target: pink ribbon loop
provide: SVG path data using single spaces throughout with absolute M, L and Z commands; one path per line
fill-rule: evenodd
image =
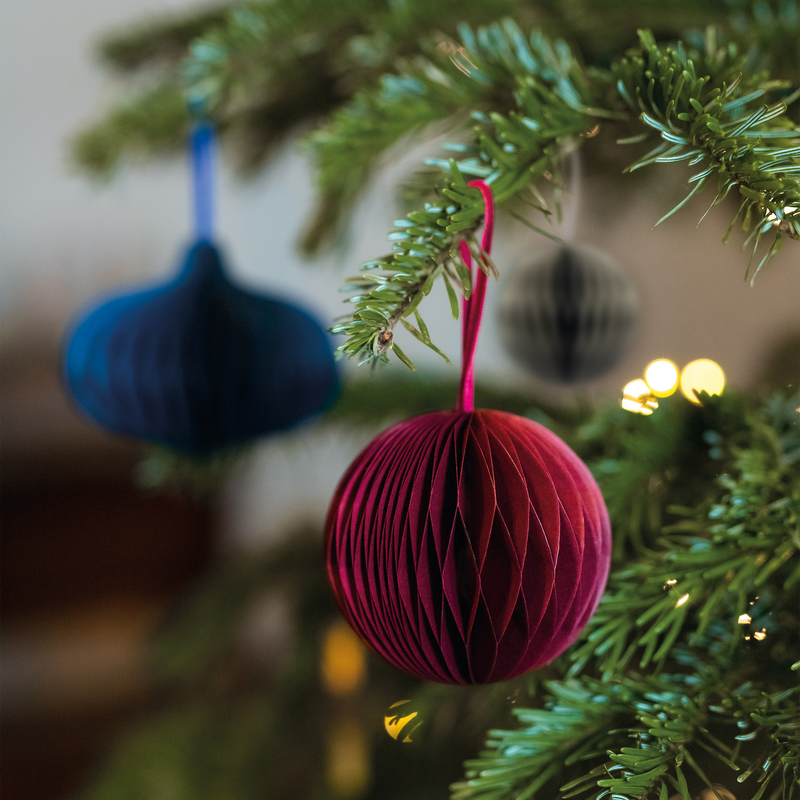
M 469 299 L 465 297 L 463 301 L 462 338 L 462 372 L 456 411 L 470 413 L 474 410 L 474 355 L 482 317 L 487 281 L 486 272 L 479 266 L 473 284 Z M 477 188 L 481 191 L 485 206 L 484 231 L 481 246 L 484 253 L 489 254 L 491 250 L 494 224 L 494 202 L 491 188 L 482 180 L 469 182 L 468 186 Z M 472 278 L 472 254 L 466 241 L 462 240 L 459 244 L 459 251 L 466 267 Z

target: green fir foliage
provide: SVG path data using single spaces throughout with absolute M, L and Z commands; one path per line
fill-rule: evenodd
M 692 187 L 686 199 L 662 218 L 661 222 L 709 184 L 716 183 L 715 205 L 735 190 L 742 199 L 737 218 L 757 247 L 767 232 L 773 237 L 755 272 L 779 249 L 785 236 L 800 237 L 800 133 L 786 118 L 786 103 L 765 103 L 770 93 L 787 87 L 762 75 L 743 75 L 744 60 L 734 45 L 718 46 L 713 28 L 707 32 L 704 51 L 686 51 L 682 44 L 661 49 L 648 31 L 640 32 L 640 48 L 614 64 L 609 72 L 586 72 L 564 41 L 551 41 L 536 30 L 526 36 L 512 20 L 473 31 L 462 25 L 460 45 L 453 45 L 449 54 L 454 66 L 482 87 L 513 95 L 513 111 L 476 111 L 471 143 L 451 145 L 458 157 L 427 162 L 440 168 L 442 177 L 432 199 L 395 224 L 393 255 L 364 264 L 362 276 L 347 279 L 358 293 L 349 300 L 356 307 L 351 317 L 332 329 L 349 337 L 339 351 L 362 362 L 386 361 L 390 349 L 411 369 L 414 363 L 395 343 L 393 329 L 400 321 L 426 346 L 437 349 L 423 330 L 406 322 L 439 277 L 443 277 L 457 317 L 456 289 L 468 295 L 469 277 L 458 253 L 458 241 L 466 239 L 484 267 L 491 264 L 471 237 L 482 219 L 482 202 L 477 190 L 466 188 L 469 178 L 483 178 L 491 187 L 498 205 L 520 200 L 546 217 L 552 213 L 539 186 L 550 185 L 558 212 L 562 158 L 604 125 L 630 124 L 629 111 L 637 112 L 643 132 L 625 142 L 642 142 L 655 131 L 661 140 L 655 149 L 632 165 L 631 170 L 656 163 L 687 162 L 704 168 L 688 180 Z M 419 74 L 396 80 L 405 91 L 397 92 L 394 103 L 402 104 L 409 90 L 424 96 L 428 86 Z M 385 102 L 377 116 L 360 118 L 362 127 L 374 133 L 388 118 Z M 360 142 L 353 117 L 342 111 L 338 118 L 355 142 Z M 541 234 L 545 231 L 510 208 L 511 215 Z
M 453 800 L 510 800 L 518 798 L 692 798 L 705 788 L 721 785 L 738 797 L 797 798 L 800 772 L 800 690 L 794 670 L 798 669 L 800 560 L 800 441 L 796 401 L 774 400 L 757 414 L 747 408 L 738 396 L 704 397 L 701 409 L 682 404 L 659 421 L 680 444 L 668 449 L 657 431 L 652 449 L 646 443 L 647 424 L 638 429 L 614 413 L 591 421 L 576 436 L 589 452 L 610 443 L 602 458 L 591 462 L 608 502 L 615 536 L 630 526 L 624 500 L 654 493 L 664 524 L 657 533 L 640 523 L 639 535 L 617 538 L 610 579 L 598 610 L 568 655 L 559 660 L 563 676 L 547 686 L 549 695 L 542 708 L 517 710 L 518 729 L 490 732 L 485 753 L 466 764 L 466 780 L 453 785 Z M 681 466 L 679 453 L 696 453 L 699 445 L 708 452 Z M 693 507 L 685 506 L 687 488 L 696 495 Z M 635 454 L 649 451 L 649 458 L 638 462 Z M 623 472 L 639 471 L 636 482 Z
M 186 106 L 182 87 L 178 84 L 165 82 L 151 91 L 112 111 L 102 122 L 78 135 L 73 143 L 73 154 L 80 164 L 100 176 L 108 177 L 124 152 L 129 159 L 135 158 L 142 160 L 158 155 L 180 152 L 190 129 L 191 118 Z
M 385 3 L 372 0 L 271 0 L 204 9 L 184 17 L 158 20 L 106 41 L 99 50 L 104 63 L 132 78 L 128 95 L 101 120 L 76 138 L 72 149 L 78 162 L 95 175 L 109 175 L 124 160 L 176 152 L 185 144 L 189 112 L 210 117 L 244 172 L 261 168 L 287 133 L 325 120 L 305 146 L 317 165 L 319 200 L 303 234 L 302 247 L 312 253 L 332 239 L 381 157 L 399 143 L 408 144 L 408 134 L 440 132 L 443 124 L 462 128 L 472 112 L 508 114 L 516 109 L 512 95 L 520 66 L 508 51 L 518 50 L 530 74 L 538 72 L 514 38 L 510 44 L 494 37 L 492 26 L 478 33 L 478 46 L 460 50 L 456 35 L 459 24 L 480 25 L 509 13 L 521 30 L 534 30 L 531 47 L 545 40 L 567 42 L 599 89 L 608 77 L 606 68 L 635 43 L 637 28 L 651 30 L 659 42 L 684 41 L 677 52 L 704 51 L 704 29 L 713 24 L 728 52 L 738 51 L 738 68 L 749 87 L 759 89 L 752 77 L 767 71 L 777 80 L 797 81 L 798 0 L 675 0 L 669 4 L 623 0 L 572 0 L 565 2 L 514 0 L 446 0 L 434 4 L 419 0 L 397 0 Z M 470 65 L 476 55 L 492 68 L 481 77 Z M 778 213 L 779 224 L 796 232 L 796 222 Z M 758 180 L 782 180 L 768 169 Z M 789 104 L 792 90 L 777 92 Z M 748 166 L 763 171 L 760 158 Z M 755 239 L 764 234 L 755 226 Z M 601 92 L 603 101 L 616 102 Z
M 109 39 L 101 48 L 101 58 L 117 70 L 143 73 L 147 90 L 118 104 L 105 118 L 77 137 L 73 153 L 80 164 L 96 175 L 108 175 L 126 156 L 178 150 L 185 141 L 187 126 L 158 102 L 163 93 L 177 93 L 193 114 L 212 117 L 223 139 L 230 142 L 243 171 L 261 168 L 287 133 L 317 120 L 351 99 L 360 88 L 374 85 L 382 74 L 394 69 L 399 60 L 417 53 L 419 40 L 435 33 L 450 34 L 464 17 L 478 24 L 511 11 L 514 0 L 479 0 L 466 5 L 458 0 L 443 0 L 435 4 L 420 0 L 380 3 L 369 0 L 268 0 L 203 11 L 185 17 L 136 28 L 133 32 Z
M 621 60 L 612 70 L 620 94 L 630 107 L 641 112 L 641 120 L 661 137 L 659 145 L 631 166 L 631 171 L 654 163 L 688 162 L 689 167 L 699 164 L 704 168 L 688 179 L 693 186 L 684 201 L 663 217 L 660 223 L 708 185 L 716 183 L 716 194 L 712 206 L 719 204 L 733 189 L 742 197 L 738 215 L 744 230 L 753 229 L 751 236 L 756 249 L 763 234 L 775 229 L 774 240 L 755 272 L 781 247 L 784 233 L 794 238 L 800 237 L 800 137 L 797 128 L 786 117 L 786 103 L 763 104 L 768 93 L 790 85 L 758 75 L 744 78 L 742 60 L 734 46 L 718 46 L 713 28 L 708 29 L 704 50 L 690 58 L 681 46 L 660 49 L 650 33 L 641 33 L 642 54 Z

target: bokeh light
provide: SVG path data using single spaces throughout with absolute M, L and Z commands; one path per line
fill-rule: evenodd
M 645 381 L 641 379 L 637 379 L 625 385 L 621 402 L 621 407 L 631 412 L 649 416 L 659 406 L 649 387 Z
M 356 690 L 364 679 L 366 670 L 365 649 L 353 631 L 343 621 L 336 621 L 326 632 L 322 649 L 321 671 L 323 683 L 328 692 L 335 696 L 344 696 Z
M 674 393 L 678 387 L 679 377 L 679 371 L 677 365 L 669 359 L 662 358 L 652 361 L 646 368 L 644 374 L 644 378 L 652 393 L 657 397 L 666 397 Z
M 680 387 L 683 394 L 692 402 L 699 405 L 700 403 L 697 395 L 702 391 L 706 391 L 709 395 L 718 395 L 722 393 L 725 383 L 724 372 L 718 364 L 708 359 L 698 359 L 685 366 L 681 374 Z

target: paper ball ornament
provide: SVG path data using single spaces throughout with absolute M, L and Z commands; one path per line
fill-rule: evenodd
M 481 683 L 508 679 L 547 663 L 569 646 L 594 612 L 606 582 L 610 556 L 610 529 L 601 493 L 585 465 L 557 436 L 530 420 L 497 411 L 476 410 L 470 413 L 452 411 L 429 414 L 398 424 L 375 439 L 354 461 L 337 488 L 326 525 L 327 564 L 331 586 L 344 616 L 366 644 L 397 667 L 422 679 L 451 683 Z
M 470 301 L 464 303 L 464 358 L 457 410 L 427 414 L 398 424 L 378 436 L 355 459 L 338 486 L 326 520 L 325 543 L 329 582 L 342 613 L 365 644 L 400 669 L 421 679 L 458 684 L 483 683 L 509 679 L 551 661 L 574 641 L 599 602 L 608 575 L 611 547 L 610 526 L 602 496 L 587 467 L 559 437 L 533 421 L 499 411 L 474 409 L 472 401 L 472 363 L 486 281 L 484 272 L 479 270 Z M 484 182 L 470 183 L 481 189 L 487 202 L 485 252 L 491 240 L 491 194 Z M 468 247 L 460 249 L 467 268 L 472 268 Z
M 207 242 L 199 242 L 191 248 L 177 277 L 163 285 L 110 299 L 90 311 L 75 327 L 65 350 L 64 369 L 66 384 L 77 404 L 89 417 L 112 430 L 162 444 L 194 456 L 203 456 L 242 444 L 257 437 L 286 428 L 323 409 L 333 399 L 338 385 L 331 344 L 321 326 L 301 308 L 245 290 L 233 284 L 226 274 L 217 249 Z
M 567 384 L 590 380 L 601 376 L 619 362 L 632 340 L 637 316 L 637 298 L 633 285 L 621 268 L 602 252 L 586 247 L 569 245 L 517 272 L 510 278 L 498 306 L 498 321 L 503 342 L 511 357 L 539 378 Z

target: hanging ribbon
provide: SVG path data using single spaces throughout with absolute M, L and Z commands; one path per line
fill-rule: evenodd
M 465 295 L 463 302 L 462 345 L 462 372 L 457 407 L 457 411 L 471 413 L 474 409 L 474 355 L 482 317 L 487 281 L 487 275 L 479 264 L 476 276 L 472 282 L 472 290 L 468 300 Z M 481 246 L 484 253 L 489 254 L 491 250 L 494 224 L 494 202 L 491 188 L 482 180 L 469 182 L 468 187 L 477 188 L 481 191 L 485 206 L 484 231 Z M 472 279 L 472 254 L 466 241 L 462 240 L 459 244 L 459 252 Z
M 190 138 L 194 209 L 194 229 L 196 241 L 212 242 L 214 230 L 214 128 L 210 122 L 202 121 L 195 124 L 192 128 Z

